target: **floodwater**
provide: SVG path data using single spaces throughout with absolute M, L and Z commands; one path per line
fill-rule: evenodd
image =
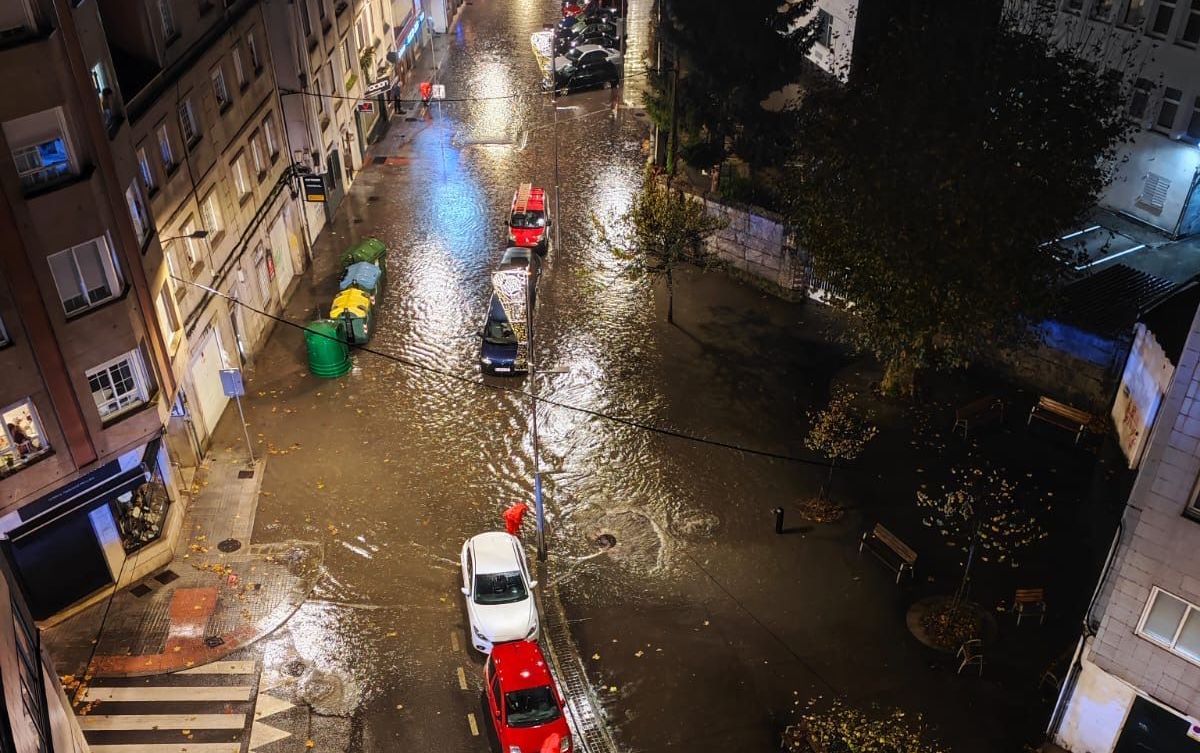
M 778 452 L 801 452 L 795 428 L 809 394 L 825 382 L 823 346 L 790 342 L 803 310 L 721 277 L 684 274 L 676 296 L 677 328 L 665 325 L 665 295 L 646 281 L 633 279 L 595 236 L 593 217 L 611 229 L 639 185 L 649 125 L 635 109 L 623 107 L 614 119 L 609 91 L 565 96 L 555 105 L 538 90 L 539 74 L 528 36 L 556 18 L 558 0 L 474 0 L 453 27 L 440 74 L 449 98 L 419 123 L 398 123 L 410 136 L 385 142 L 374 154 L 407 158 L 406 163 L 366 165 L 317 245 L 315 262 L 284 314 L 295 323 L 307 322 L 335 291 L 336 255 L 353 240 L 374 235 L 389 246 L 387 279 L 368 352 L 356 353 L 352 374 L 327 382 L 306 372 L 301 332 L 279 325 L 250 370 L 247 416 L 259 452 L 269 457 L 254 540 L 311 540 L 323 543 L 326 573 L 315 593 L 284 628 L 252 649 L 263 656 L 266 676 L 304 708 L 270 722 L 329 750 L 485 750 L 492 745 L 480 700 L 482 661 L 468 646 L 458 559 L 463 540 L 499 526 L 505 506 L 532 498 L 533 461 L 529 389 L 561 405 L 538 404 L 550 551 L 568 607 L 608 609 L 684 588 L 695 572 L 677 553 L 681 543 L 708 541 L 728 523 L 732 504 L 761 499 L 764 511 L 808 475 L 804 468 L 632 427 L 628 421 Z M 530 181 L 554 194 L 556 130 L 558 174 L 557 240 L 546 261 L 537 299 L 537 363 L 547 371 L 536 379 L 480 377 L 477 338 L 490 292 L 490 274 L 506 245 L 504 220 L 516 185 Z M 632 0 L 630 18 L 648 24 L 649 2 Z M 235 446 L 240 433 L 227 417 L 218 440 Z M 634 28 L 630 42 L 645 50 L 646 28 Z M 594 540 L 604 533 L 617 545 L 601 553 Z M 631 89 L 645 65 L 631 65 Z

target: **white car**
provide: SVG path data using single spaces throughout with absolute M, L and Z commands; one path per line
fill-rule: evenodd
M 520 540 L 505 532 L 489 532 L 474 536 L 465 542 L 461 555 L 463 578 L 462 592 L 465 596 L 471 631 L 472 645 L 482 653 L 489 654 L 494 644 L 509 641 L 536 640 L 539 630 L 539 619 L 532 591 L 538 584 L 530 578 L 527 562 Z

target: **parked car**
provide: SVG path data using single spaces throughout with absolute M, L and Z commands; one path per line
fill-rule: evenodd
M 483 328 L 479 334 L 481 339 L 480 356 L 480 367 L 483 372 L 498 375 L 506 375 L 524 373 L 527 369 L 527 365 L 517 363 L 519 344 L 516 336 L 497 296 L 493 294 L 490 298 Z
M 463 581 L 462 592 L 465 596 L 473 646 L 480 652 L 491 653 L 496 645 L 509 641 L 536 640 L 539 630 L 539 619 L 532 592 L 538 583 L 531 580 L 524 552 L 520 540 L 506 532 L 486 532 L 465 541 L 461 554 Z
M 600 18 L 615 21 L 624 16 L 623 10 L 623 0 L 564 0 L 562 7 L 562 13 L 565 18 L 573 17 Z
M 620 50 L 620 41 L 616 36 L 606 31 L 605 25 L 596 25 L 583 30 L 579 34 L 566 38 L 555 38 L 555 51 L 560 55 L 574 48 L 586 45 L 593 45 L 613 50 Z
M 542 255 L 548 251 L 549 237 L 548 228 L 550 224 L 546 210 L 546 199 L 544 189 L 528 183 L 524 183 L 519 186 L 514 195 L 507 224 L 509 229 L 508 234 L 508 241 L 515 246 L 535 249 Z
M 619 81 L 618 65 L 621 57 L 619 52 L 594 45 L 584 45 L 572 49 L 555 59 L 553 70 L 555 90 L 561 93 L 568 93 L 607 86 L 616 86 Z
M 548 738 L 558 735 L 558 753 L 572 753 L 573 743 L 563 710 L 564 702 L 537 643 L 529 640 L 496 645 L 485 665 L 486 696 L 501 749 L 504 753 L 539 753 L 544 750 Z
M 569 41 L 585 31 L 595 32 L 600 31 L 614 37 L 620 37 L 616 25 L 597 19 L 589 19 L 582 17 L 569 17 L 563 19 L 554 30 L 556 42 Z

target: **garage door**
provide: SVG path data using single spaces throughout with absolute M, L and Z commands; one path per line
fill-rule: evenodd
M 194 389 L 194 402 L 202 424 L 205 428 L 205 436 L 211 436 L 229 400 L 223 393 L 219 371 L 226 366 L 222 356 L 222 347 L 215 331 L 209 328 L 201 340 L 196 355 L 191 364 L 191 372 Z
M 294 268 L 292 254 L 288 236 L 288 229 L 282 213 L 270 229 L 270 243 L 277 277 L 276 283 L 282 301 L 294 276 Z

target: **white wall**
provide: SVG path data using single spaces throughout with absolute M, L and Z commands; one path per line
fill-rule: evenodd
M 1174 366 L 1168 359 L 1152 333 L 1142 323 L 1135 325 L 1135 338 L 1126 363 L 1120 386 L 1112 410 L 1120 446 L 1126 456 L 1131 469 L 1138 465 L 1147 438 L 1163 398 L 1169 388 Z
M 1192 183 L 1200 166 L 1200 148 L 1184 142 L 1176 141 L 1156 132 L 1142 130 L 1136 133 L 1122 151 L 1122 161 L 1113 180 L 1100 197 L 1099 202 L 1102 206 L 1132 215 L 1169 233 L 1174 232 L 1189 194 Z M 1160 212 L 1138 203 L 1148 176 L 1152 173 L 1165 177 L 1170 183 L 1164 206 Z
M 1119 736 L 1126 716 L 1136 696 L 1133 688 L 1102 670 L 1089 660 L 1091 638 L 1082 658 L 1082 667 L 1055 740 L 1057 744 L 1074 753 L 1111 753 Z
M 808 56 L 811 61 L 827 72 L 843 81 L 847 80 L 849 74 L 854 41 L 859 0 L 819 0 L 816 6 L 818 10 L 824 10 L 832 16 L 832 38 L 830 48 L 819 44 L 813 46 Z

